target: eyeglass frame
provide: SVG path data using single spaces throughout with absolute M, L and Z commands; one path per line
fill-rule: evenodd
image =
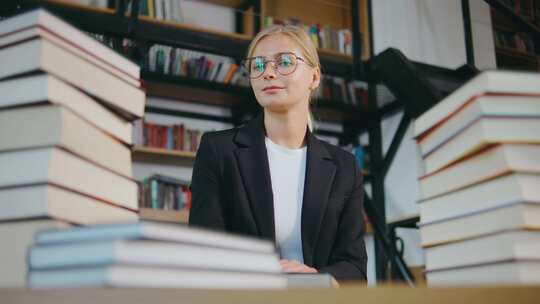
M 247 73 L 250 79 L 257 79 L 264 75 L 266 71 L 269 62 L 273 62 L 273 68 L 275 72 L 283 76 L 285 76 L 293 74 L 297 69 L 298 65 L 298 61 L 304 62 L 310 66 L 311 66 L 305 59 L 297 55 L 293 52 L 281 52 L 274 55 L 274 60 L 266 60 L 266 58 L 262 56 L 258 56 L 246 58 L 242 60 L 242 66 L 247 69 Z M 278 65 L 276 65 L 276 58 L 281 55 L 284 55 L 282 54 L 286 54 L 293 55 L 296 59 L 297 61 L 294 68 L 290 73 L 284 74 L 278 71 Z M 251 68 L 246 66 L 248 62 L 257 58 L 261 58 L 261 57 L 265 59 L 263 62 L 265 66 L 264 65 L 264 69 L 259 76 L 255 77 L 251 77 L 250 69 Z

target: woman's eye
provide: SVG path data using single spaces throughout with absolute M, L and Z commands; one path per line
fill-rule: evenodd
M 252 70 L 253 69 L 257 71 L 261 71 L 264 70 L 265 65 L 263 60 L 256 59 L 253 64 L 252 66 Z
M 282 57 L 279 62 L 280 65 L 283 66 L 287 67 L 291 65 L 292 63 L 292 59 L 291 61 L 290 57 Z

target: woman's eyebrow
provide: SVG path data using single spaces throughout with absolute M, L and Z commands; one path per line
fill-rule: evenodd
M 253 58 L 262 58 L 266 59 L 270 58 L 274 58 L 279 55 L 283 54 L 292 53 L 294 54 L 294 52 L 288 51 L 281 51 L 283 52 L 278 52 L 271 55 L 261 55 L 250 57 Z

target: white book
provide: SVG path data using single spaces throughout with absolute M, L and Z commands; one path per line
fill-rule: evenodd
M 487 146 L 502 143 L 521 143 L 540 144 L 540 118 L 502 118 L 482 117 L 463 131 L 452 138 L 424 157 L 425 170 L 424 174 L 430 174 L 459 161 L 463 158 Z
M 163 6 L 162 0 L 154 0 L 155 4 L 155 18 L 159 20 L 163 20 L 164 18 L 163 14 L 163 10 L 162 6 Z
M 502 93 L 525 94 L 540 94 L 540 74 L 536 73 L 519 72 L 498 70 L 484 71 L 455 91 L 440 102 L 415 120 L 415 137 L 420 136 L 442 121 L 461 107 L 469 100 L 475 96 L 485 93 Z
M 507 230 L 526 229 L 540 229 L 540 202 L 533 203 L 527 202 L 518 202 L 472 213 L 457 217 L 419 225 L 422 246 L 427 248 L 451 242 L 456 242 L 475 237 L 496 233 Z
M 138 65 L 107 47 L 89 36 L 80 30 L 43 9 L 38 9 L 3 20 L 0 24 L 0 37 L 13 34 L 21 30 L 33 27 L 40 27 L 57 36 L 62 38 L 62 40 L 82 50 L 92 56 L 118 69 L 124 73 L 135 79 L 140 79 L 140 69 Z
M 422 155 L 427 155 L 449 139 L 459 133 L 469 125 L 481 117 L 512 117 L 535 118 L 540 119 L 540 95 L 536 97 L 522 96 L 514 96 L 506 94 L 504 95 L 482 95 L 474 99 L 460 110 L 450 117 L 444 123 L 435 128 L 425 136 L 421 137 L 418 141 Z
M 138 191 L 137 183 L 133 180 L 114 173 L 59 148 L 49 147 L 36 149 L 20 150 L 0 153 L 0 187 L 12 187 L 44 183 L 50 183 L 120 206 L 133 210 L 138 210 L 138 201 L 137 197 Z
M 145 92 L 129 84 L 89 62 L 44 38 L 38 38 L 16 44 L 7 48 L 0 49 L 0 78 L 9 77 L 39 71 L 49 73 L 100 99 L 104 103 L 121 114 L 127 119 L 133 120 L 142 117 L 144 113 Z
M 157 288 L 219 289 L 284 289 L 288 286 L 286 276 L 271 274 L 259 274 L 236 272 L 226 272 L 183 269 L 129 266 L 125 265 L 110 265 L 112 266 L 92 267 L 73 269 L 64 269 L 37 271 L 31 271 L 29 275 L 29 287 L 38 289 L 55 288 L 100 287 L 125 287 L 138 288 L 142 287 Z
M 540 173 L 540 145 L 534 145 L 505 144 L 495 146 L 474 155 L 454 165 L 430 175 L 423 176 L 419 180 L 420 189 L 422 194 L 422 199 L 427 199 L 454 191 L 512 172 L 519 172 Z
M 46 231 L 36 235 L 36 244 L 41 245 L 48 245 L 73 242 L 86 242 L 104 240 L 127 239 L 136 239 L 162 241 L 191 244 L 203 246 L 207 246 L 271 254 L 275 253 L 276 249 L 272 242 L 251 237 L 205 229 L 189 227 L 184 225 L 178 225 L 144 221 L 139 223 L 125 224 L 97 225 L 89 227 L 76 227 L 67 231 L 56 230 Z
M 506 231 L 498 233 L 431 247 L 425 249 L 426 271 L 458 267 L 470 266 L 474 266 L 478 264 L 489 263 L 508 260 L 520 260 L 535 259 L 540 260 L 540 231 L 515 230 L 513 231 Z
M 29 265 L 31 270 L 39 270 L 83 267 L 95 265 L 120 265 L 147 266 L 169 268 L 178 268 L 206 270 L 281 274 L 281 268 L 278 253 L 273 254 L 225 249 L 184 243 L 165 242 L 146 240 L 109 240 L 89 242 L 79 242 L 40 246 L 34 246 L 29 252 Z
M 4 108 L 26 106 L 40 104 L 47 102 L 54 105 L 60 105 L 70 110 L 93 125 L 123 142 L 127 144 L 132 144 L 132 124 L 111 112 L 87 95 L 69 85 L 65 82 L 51 75 L 45 74 L 39 74 L 12 79 L 8 80 L 0 81 L 0 92 L 3 92 L 0 102 L 0 111 Z
M 135 79 L 133 75 L 128 74 L 117 67 L 105 61 L 84 49 L 81 49 L 80 46 L 74 44 L 40 27 L 32 27 L 4 36 L 0 36 L 0 47 L 7 46 L 33 38 L 43 37 L 70 52 L 86 60 L 119 78 L 135 87 L 140 87 L 140 80 L 138 75 Z
M 26 287 L 27 273 L 28 268 L 27 261 L 27 252 L 33 243 L 35 233 L 44 229 L 65 229 L 72 225 L 62 221 L 53 219 L 33 219 L 35 220 L 18 221 L 0 222 L 0 242 L 2 245 L 2 250 L 0 250 L 0 267 L 1 271 L 0 280 L 0 288 L 22 288 Z
M 53 105 L 41 105 L 30 107 L 16 108 L 0 111 L 0 152 L 4 151 L 33 148 L 37 148 L 45 146 L 58 146 L 124 176 L 128 177 L 132 175 L 131 150 L 120 142 L 104 133 L 73 113 L 68 109 Z
M 469 286 L 474 285 L 500 285 L 504 284 L 521 285 L 525 284 L 529 285 L 534 284 L 540 284 L 540 260 L 533 260 L 529 261 L 510 261 L 506 262 L 481 265 L 436 271 L 425 272 L 428 285 L 432 286 L 455 285 Z
M 75 224 L 84 225 L 103 223 L 138 221 L 138 216 L 136 212 L 105 203 L 94 198 L 77 193 L 57 186 L 45 184 L 0 189 L 0 221 L 11 220 L 17 220 L 35 218 L 52 218 Z
M 540 174 L 521 173 L 516 173 L 508 174 L 471 186 L 443 195 L 420 201 L 420 208 L 421 220 L 424 225 L 433 222 L 457 217 L 494 208 L 513 203 L 522 202 L 533 202 L 540 203 Z

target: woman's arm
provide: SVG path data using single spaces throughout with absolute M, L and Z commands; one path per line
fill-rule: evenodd
M 203 227 L 219 230 L 225 230 L 225 222 L 223 214 L 223 208 L 220 196 L 220 170 L 217 153 L 209 138 L 208 134 L 205 133 L 202 137 L 194 165 L 191 184 L 192 198 L 189 219 L 189 225 L 193 225 Z
M 366 270 L 367 264 L 367 255 L 365 247 L 364 238 L 365 226 L 363 218 L 363 198 L 364 192 L 362 176 L 355 159 L 353 165 L 355 169 L 354 184 L 351 194 L 346 202 L 339 221 L 338 226 L 335 243 L 330 256 L 330 261 L 328 266 L 320 268 L 319 272 L 329 273 L 339 281 L 346 280 L 367 280 Z

